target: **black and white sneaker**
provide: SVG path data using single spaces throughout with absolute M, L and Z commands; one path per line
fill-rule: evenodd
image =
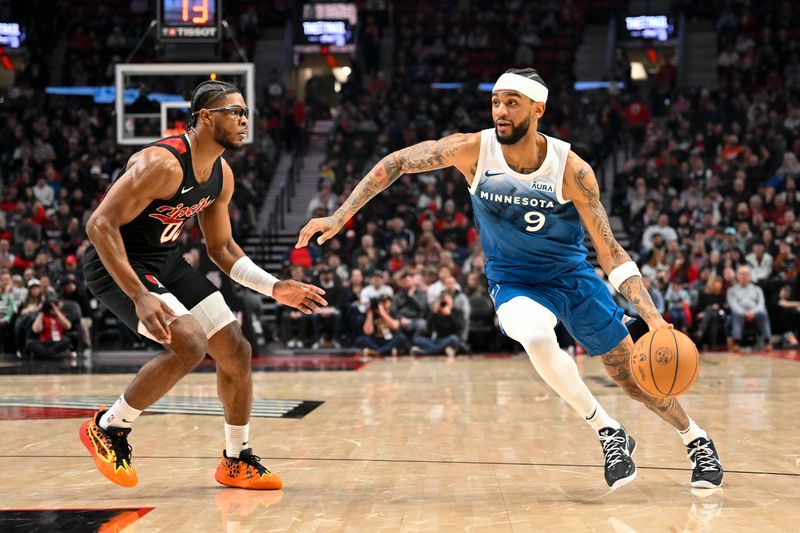
M 635 479 L 637 470 L 631 456 L 636 447 L 635 441 L 621 426 L 618 430 L 609 426 L 598 431 L 605 459 L 604 470 L 605 479 L 609 487 L 615 489 L 624 485 Z
M 720 462 L 719 457 L 712 440 L 704 437 L 699 437 L 686 445 L 688 456 L 692 463 L 693 469 L 691 484 L 692 488 L 714 488 L 718 487 L 722 484 L 723 476 L 723 469 Z

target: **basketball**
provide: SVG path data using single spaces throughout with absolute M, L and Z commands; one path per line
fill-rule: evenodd
M 663 398 L 675 397 L 689 390 L 694 383 L 699 372 L 699 354 L 697 348 L 690 338 L 679 330 L 662 328 L 647 333 L 636 342 L 630 362 L 632 373 L 641 390 L 654 397 Z

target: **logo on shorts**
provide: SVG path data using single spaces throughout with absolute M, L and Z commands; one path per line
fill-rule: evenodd
M 656 350 L 655 355 L 656 362 L 662 365 L 666 365 L 672 361 L 674 356 L 673 351 L 668 348 L 663 347 Z
M 145 279 L 150 283 L 155 286 L 159 288 L 164 288 L 164 286 L 151 274 L 145 274 Z

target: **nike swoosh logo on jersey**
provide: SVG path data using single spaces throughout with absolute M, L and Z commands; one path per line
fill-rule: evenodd
M 503 172 L 499 172 L 491 173 L 487 170 L 485 173 L 486 178 L 487 177 L 491 177 L 503 174 Z
M 188 192 L 194 188 L 194 186 L 186 188 L 182 188 L 181 193 L 183 194 L 187 192 Z

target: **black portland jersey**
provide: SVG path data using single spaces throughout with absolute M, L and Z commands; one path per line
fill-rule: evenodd
M 219 195 L 222 189 L 223 177 L 221 157 L 214 162 L 210 178 L 202 184 L 198 183 L 193 171 L 190 145 L 186 135 L 166 137 L 145 147 L 157 146 L 167 149 L 178 159 L 183 170 L 183 181 L 173 197 L 165 200 L 159 199 L 152 202 L 132 221 L 119 228 L 128 254 L 142 254 L 172 251 L 177 247 L 176 242 L 186 221 L 207 208 Z

